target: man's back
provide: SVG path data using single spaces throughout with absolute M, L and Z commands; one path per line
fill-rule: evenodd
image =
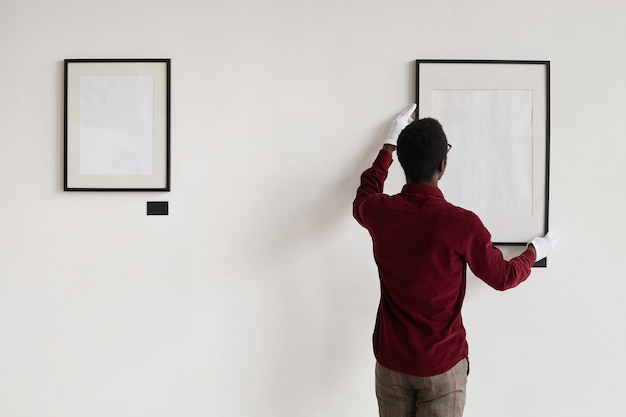
M 461 314 L 461 309 L 465 293 L 465 268 L 468 263 L 473 271 L 490 285 L 498 289 L 512 288 L 527 278 L 535 255 L 530 251 L 514 263 L 504 262 L 501 252 L 491 244 L 491 236 L 474 213 L 447 203 L 438 187 L 427 184 L 406 184 L 400 194 L 392 196 L 382 195 L 382 188 L 391 160 L 391 154 L 381 151 L 372 168 L 364 172 L 354 205 L 354 217 L 370 232 L 381 283 L 381 299 L 374 334 L 374 350 L 378 361 L 387 368 L 404 373 L 419 376 L 431 376 L 447 371 L 469 354 Z

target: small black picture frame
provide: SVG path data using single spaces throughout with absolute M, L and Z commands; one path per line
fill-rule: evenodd
M 64 191 L 170 191 L 170 115 L 171 59 L 65 59 L 64 64 Z

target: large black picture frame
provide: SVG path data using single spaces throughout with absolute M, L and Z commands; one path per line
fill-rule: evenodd
M 416 100 L 419 118 L 432 117 L 440 120 L 453 147 L 448 157 L 449 165 L 439 186 L 450 201 L 476 212 L 493 235 L 494 244 L 502 246 L 523 246 L 535 236 L 543 235 L 548 232 L 549 206 L 550 121 L 550 61 L 532 60 L 484 60 L 418 59 L 416 63 Z M 456 176 L 452 171 L 461 164 L 466 169 Z M 490 204 L 490 197 L 483 197 L 483 201 L 471 201 L 482 196 L 496 196 Z M 545 258 L 534 266 L 547 266 Z M 508 135 L 506 124 L 509 120 L 511 124 Z M 516 198 L 506 198 L 509 192 Z M 499 213 L 490 208 L 498 206 Z M 503 114 L 504 121 L 500 120 L 498 114 Z

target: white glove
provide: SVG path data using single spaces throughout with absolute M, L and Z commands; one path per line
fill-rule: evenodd
M 396 146 L 398 137 L 404 128 L 409 124 L 414 121 L 413 115 L 417 107 L 415 103 L 406 109 L 395 118 L 392 123 L 387 137 L 384 143 Z
M 544 258 L 548 257 L 554 250 L 556 246 L 557 242 L 556 238 L 552 232 L 548 232 L 544 237 L 536 237 L 527 245 L 531 245 L 535 248 L 536 254 L 536 261 L 542 260 Z

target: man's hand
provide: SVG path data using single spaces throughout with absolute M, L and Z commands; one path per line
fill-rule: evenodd
M 394 150 L 397 144 L 397 140 L 400 134 L 404 128 L 414 120 L 414 113 L 417 107 L 415 103 L 406 109 L 395 118 L 392 123 L 387 137 L 385 141 L 385 145 L 389 145 L 393 146 L 392 152 Z
M 556 246 L 557 242 L 556 238 L 552 232 L 548 232 L 544 237 L 537 237 L 532 240 L 528 245 L 535 250 L 536 256 L 536 261 L 542 260 L 551 254 L 554 250 Z

